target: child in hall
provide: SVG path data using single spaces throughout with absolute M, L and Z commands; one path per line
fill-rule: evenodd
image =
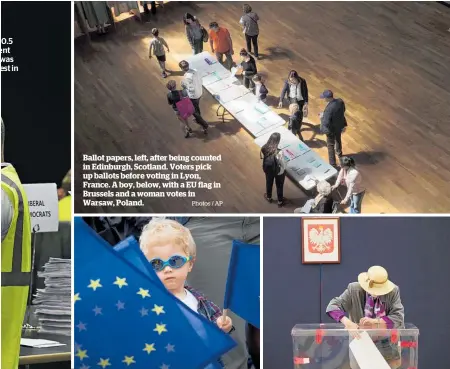
M 303 136 L 302 138 L 301 130 L 302 120 L 303 116 L 298 104 L 297 103 L 293 103 L 289 105 L 290 116 L 288 125 L 288 129 L 291 130 L 294 135 L 298 135 L 298 136 L 302 142 L 303 140 Z
M 260 75 L 256 74 L 253 78 L 253 81 L 255 85 L 255 94 L 258 99 L 258 101 L 263 102 L 265 103 L 267 99 L 268 91 Z
M 186 284 L 187 275 L 193 268 L 196 256 L 196 245 L 190 231 L 179 223 L 173 220 L 165 219 L 153 219 L 144 227 L 139 240 L 141 249 L 156 273 L 164 285 L 173 295 L 179 299 L 195 312 L 202 315 L 211 322 L 216 324 L 220 329 L 226 333 L 231 333 L 234 329 L 231 318 L 222 316 L 220 308 L 200 293 Z M 220 365 L 223 367 L 221 360 Z
M 156 57 L 162 71 L 162 77 L 165 78 L 167 77 L 167 71 L 165 67 L 166 58 L 165 54 L 164 45 L 167 49 L 167 52 L 170 52 L 169 47 L 165 40 L 159 36 L 159 31 L 157 28 L 153 28 L 152 31 L 153 38 L 150 43 L 149 48 L 149 59 L 153 58 L 152 57 L 152 52 Z
M 185 119 L 181 116 L 177 106 L 177 103 L 187 96 L 187 89 L 179 90 L 176 89 L 176 81 L 172 80 L 169 80 L 166 86 L 169 91 L 167 97 L 168 104 L 171 105 L 177 117 L 181 124 L 181 128 L 185 134 L 184 138 L 188 138 L 193 131 L 189 124 L 188 119 Z

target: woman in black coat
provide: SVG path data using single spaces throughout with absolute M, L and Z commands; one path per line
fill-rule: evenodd
M 308 115 L 308 102 L 309 100 L 307 83 L 305 79 L 301 78 L 295 70 L 291 70 L 288 75 L 287 79 L 284 83 L 280 97 L 279 102 L 278 108 L 282 108 L 285 95 L 290 103 L 288 104 L 293 104 L 297 103 L 299 106 L 299 110 L 301 113 L 301 120 Z

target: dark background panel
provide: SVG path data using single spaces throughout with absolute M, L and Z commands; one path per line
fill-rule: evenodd
M 19 67 L 19 72 L 2 72 L 1 85 L 1 114 L 6 126 L 5 161 L 14 165 L 23 183 L 34 183 L 55 182 L 59 185 L 71 165 L 71 28 L 73 23 L 71 17 L 71 2 L 33 2 L 1 2 L 2 25 L 1 34 L 2 38 L 12 37 L 11 54 L 15 60 L 15 65 Z
M 319 269 L 315 266 L 307 265 L 301 266 L 301 235 L 300 218 L 286 218 L 265 218 L 263 232 L 263 319 L 264 369 L 270 369 L 293 368 L 292 359 L 292 349 L 291 330 L 295 324 L 317 322 L 320 316 L 319 295 L 320 291 L 318 287 L 319 275 Z
M 292 326 L 299 323 L 318 323 L 318 310 L 324 323 L 333 321 L 325 315 L 325 308 L 331 298 L 342 293 L 349 283 L 357 280 L 357 275 L 373 265 L 383 265 L 388 270 L 390 279 L 400 287 L 402 301 L 405 307 L 405 321 L 417 325 L 420 329 L 419 346 L 419 367 L 425 369 L 448 369 L 450 365 L 450 351 L 442 349 L 450 339 L 450 324 L 446 318 L 450 301 L 449 291 L 450 275 L 450 217 L 341 217 L 341 247 L 342 255 L 341 264 L 323 266 L 322 285 L 323 283 L 322 304 L 319 309 L 320 273 L 320 265 L 302 265 L 300 257 L 301 239 L 301 218 L 265 218 L 264 226 L 264 369 L 292 368 L 292 343 L 290 333 Z M 275 272 L 269 268 L 270 260 L 282 260 L 284 265 Z M 282 304 L 279 296 L 285 296 Z

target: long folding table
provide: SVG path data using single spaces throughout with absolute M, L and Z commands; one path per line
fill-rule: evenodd
M 205 51 L 199 54 L 186 58 L 191 68 L 197 70 L 201 74 L 203 87 L 219 102 L 218 115 L 221 108 L 223 109 L 222 118 L 225 110 L 244 126 L 255 138 L 255 142 L 260 148 L 266 143 L 271 134 L 277 132 L 282 136 L 279 147 L 282 151 L 287 164 L 287 174 L 306 190 L 312 190 L 316 185 L 316 181 L 327 180 L 338 174 L 336 169 L 327 163 L 296 136 L 283 126 L 287 123 L 266 104 L 258 101 L 257 97 L 241 84 L 235 76 L 216 60 L 209 52 Z

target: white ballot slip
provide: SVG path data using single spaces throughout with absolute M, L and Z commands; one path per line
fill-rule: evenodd
M 52 341 L 43 339 L 39 339 L 21 338 L 20 343 L 21 346 L 24 346 L 38 348 L 45 348 L 52 347 L 65 346 L 65 344 L 57 342 L 58 341 Z
M 57 187 L 55 183 L 49 183 L 45 184 L 24 184 L 23 186 L 27 195 L 31 220 L 32 231 L 37 233 L 50 232 L 57 232 L 59 224 Z
M 238 69 L 237 67 L 232 67 L 231 70 L 231 76 L 234 77 L 235 77 L 236 73 L 237 73 Z
M 235 85 L 231 85 L 230 87 L 222 91 L 221 92 L 221 93 L 216 95 L 216 97 L 222 104 L 226 104 L 226 103 L 241 97 L 247 94 L 249 94 L 249 90 L 245 88 L 245 87 L 241 85 L 237 86 Z
M 349 346 L 360 368 L 361 369 L 390 369 L 389 365 L 383 357 L 366 331 L 362 331 L 364 332 L 360 332 L 360 339 L 354 339 L 350 342 Z

